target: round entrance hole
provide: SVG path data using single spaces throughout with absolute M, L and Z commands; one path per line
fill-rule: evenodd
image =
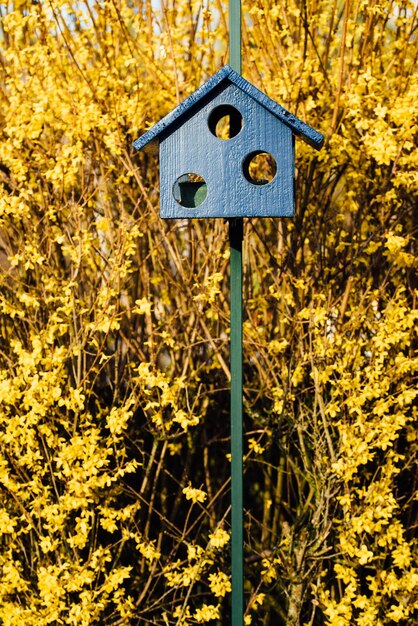
M 245 159 L 243 163 L 243 172 L 246 179 L 251 183 L 257 185 L 265 185 L 271 183 L 274 179 L 277 173 L 277 164 L 275 159 L 270 153 L 262 151 L 256 151 L 249 154 Z
M 188 173 L 179 177 L 173 185 L 173 195 L 176 201 L 182 206 L 186 208 L 195 208 L 201 205 L 205 200 L 207 196 L 207 184 L 203 177 L 194 173 Z
M 225 104 L 227 105 L 221 105 L 215 108 L 210 114 L 208 120 L 209 129 L 213 135 L 220 139 L 226 140 L 231 139 L 239 134 L 243 125 L 243 118 L 239 110 L 231 105 Z

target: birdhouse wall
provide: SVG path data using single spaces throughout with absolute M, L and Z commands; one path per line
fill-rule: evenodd
M 215 93 L 211 93 L 208 101 L 199 104 L 188 111 L 160 137 L 160 189 L 161 217 L 167 218 L 220 217 L 220 218 L 265 216 L 288 217 L 294 214 L 294 152 L 292 131 L 266 109 L 233 84 L 228 83 Z M 241 113 L 243 126 L 238 134 L 229 139 L 222 139 L 213 134 L 209 126 L 209 119 L 214 110 L 228 104 Z M 249 155 L 262 151 L 273 156 L 278 169 L 271 183 L 254 182 L 244 174 Z M 183 180 L 186 174 L 195 175 L 190 181 L 204 179 L 206 187 L 200 189 L 198 201 L 205 197 L 199 206 L 182 206 L 178 200 L 178 186 L 176 191 L 176 181 Z

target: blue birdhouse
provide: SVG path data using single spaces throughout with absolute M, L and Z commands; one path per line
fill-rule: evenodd
M 136 150 L 158 143 L 160 166 L 160 213 L 162 218 L 173 218 L 291 217 L 294 213 L 294 135 L 299 136 L 314 148 L 320 149 L 324 139 L 322 135 L 265 95 L 230 67 L 225 66 L 134 143 Z

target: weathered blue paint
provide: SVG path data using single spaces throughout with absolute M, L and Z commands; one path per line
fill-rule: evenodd
M 188 98 L 135 142 L 134 147 L 139 150 L 158 141 L 160 161 L 160 214 L 162 218 L 183 218 L 288 217 L 294 215 L 294 148 L 293 135 L 299 136 L 318 150 L 322 145 L 324 136 L 288 112 L 249 83 L 230 67 L 225 66 Z M 277 162 L 277 174 L 269 184 L 254 184 L 244 173 L 244 165 L 250 154 L 258 151 L 270 153 Z M 228 105 L 240 111 L 243 121 L 241 130 L 230 139 L 224 140 L 213 134 L 213 127 L 208 122 L 215 108 Z M 183 207 L 175 196 L 174 185 L 178 179 L 191 172 L 205 179 L 207 197 L 197 207 L 192 201 Z
M 170 130 L 160 142 L 160 202 L 162 218 L 222 217 L 289 216 L 293 215 L 294 162 L 292 132 L 251 98 L 242 97 L 242 93 L 235 85 L 229 84 L 224 90 L 194 112 L 193 117 L 172 124 Z M 215 107 L 222 104 L 229 104 L 239 109 L 243 117 L 243 127 L 237 136 L 227 140 L 219 139 L 210 132 L 207 121 L 210 114 Z M 180 176 L 190 172 L 198 174 L 205 180 L 207 187 L 207 196 L 204 202 L 195 208 L 182 207 L 174 198 L 173 184 Z M 247 180 L 243 171 L 243 164 L 248 154 L 260 149 L 273 155 L 277 164 L 277 174 L 271 183 L 264 185 L 256 185 Z

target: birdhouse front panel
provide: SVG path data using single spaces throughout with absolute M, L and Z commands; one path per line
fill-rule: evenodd
M 292 130 L 267 109 L 237 86 L 229 81 L 223 81 L 161 133 L 159 138 L 160 170 L 160 209 L 162 218 L 219 217 L 223 218 L 264 216 L 287 217 L 294 215 L 294 146 Z

